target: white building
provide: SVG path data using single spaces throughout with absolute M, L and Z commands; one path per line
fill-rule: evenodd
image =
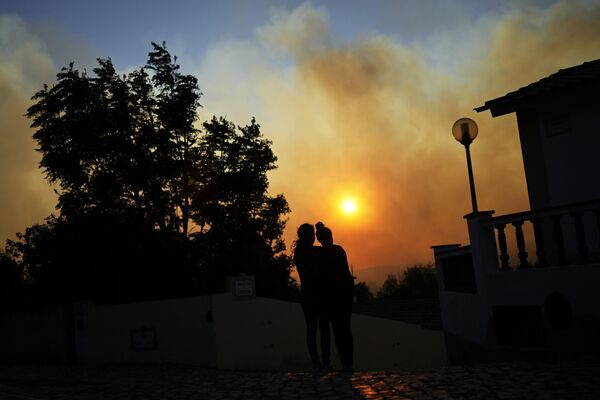
M 465 215 L 471 244 L 433 246 L 440 291 L 440 303 L 449 361 L 456 362 L 521 357 L 532 357 L 548 359 L 577 357 L 600 352 L 600 149 L 600 59 L 563 70 L 499 98 L 488 101 L 475 111 L 481 112 L 489 110 L 493 117 L 516 112 L 531 210 L 509 215 L 496 216 L 492 210 Z M 506 243 L 516 242 L 514 252 Z

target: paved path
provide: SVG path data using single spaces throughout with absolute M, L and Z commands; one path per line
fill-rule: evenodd
M 332 373 L 325 375 L 315 375 L 308 373 L 220 371 L 185 365 L 125 366 L 0 366 L 0 400 L 63 399 L 85 400 L 114 399 L 150 400 L 155 399 L 181 400 L 186 399 L 218 400 L 223 399 L 323 399 L 474 399 L 497 400 L 522 399 L 600 399 L 600 361 L 561 364 L 515 363 L 482 365 L 473 367 L 450 367 L 433 371 Z

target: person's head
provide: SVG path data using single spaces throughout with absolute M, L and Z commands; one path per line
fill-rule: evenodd
M 316 227 L 316 237 L 319 242 L 324 246 L 333 244 L 333 238 L 332 231 L 321 222 L 317 222 Z
M 312 224 L 305 223 L 300 225 L 297 231 L 297 235 L 298 237 L 297 241 L 296 241 L 298 245 L 313 245 L 315 238 L 315 230 Z

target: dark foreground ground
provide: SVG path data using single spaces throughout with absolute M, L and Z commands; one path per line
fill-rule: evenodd
M 450 367 L 434 371 L 330 373 L 326 375 L 315 375 L 309 373 L 221 371 L 186 365 L 128 366 L 0 366 L 0 400 L 64 399 L 173 399 L 428 399 L 600 399 L 600 361 L 550 364 L 534 363 L 511 363 L 462 367 Z

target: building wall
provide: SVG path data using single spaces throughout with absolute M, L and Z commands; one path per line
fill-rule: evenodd
M 598 296 L 597 282 L 600 282 L 600 266 L 596 264 L 556 267 L 551 267 L 492 273 L 488 275 L 489 307 L 510 305 L 523 306 L 538 306 L 544 315 L 543 328 L 546 341 L 546 347 L 560 353 L 570 354 L 587 353 L 600 353 L 600 303 Z M 570 304 L 572 315 L 572 320 L 565 328 L 556 328 L 549 322 L 545 302 L 549 295 L 558 293 L 564 296 Z
M 418 325 L 386 319 L 354 314 L 352 326 L 355 345 L 355 367 L 360 370 L 393 370 L 397 369 L 406 370 L 417 368 L 438 368 L 446 365 L 446 357 L 443 331 L 423 329 Z
M 445 332 L 458 336 L 475 343 L 483 343 L 488 322 L 480 318 L 474 318 L 475 315 L 480 316 L 484 306 L 482 296 L 477 294 L 450 292 L 440 292 L 440 302 L 442 315 L 443 327 Z
M 600 168 L 600 158 L 597 153 L 600 148 L 600 101 L 581 103 L 565 103 L 558 105 L 541 106 L 537 109 L 529 109 L 518 111 L 517 116 L 526 177 L 531 208 L 536 209 L 562 205 L 600 198 L 600 176 L 597 172 Z
M 518 111 L 517 116 L 530 204 L 531 209 L 540 209 L 599 199 L 600 195 L 600 159 L 597 155 L 600 147 L 600 104 L 596 99 L 584 102 L 573 100 L 571 95 L 570 100 L 555 100 L 547 104 Z M 600 249 L 597 244 L 600 239 L 595 216 L 588 212 L 584 217 L 585 232 L 590 248 L 590 256 L 596 260 L 600 260 Z M 567 259 L 573 262 L 578 259 L 575 232 L 572 218 L 565 218 L 561 221 L 566 248 L 568 252 Z M 547 220 L 542 224 L 549 259 L 555 263 L 557 258 L 551 221 Z
M 530 206 L 531 209 L 537 209 L 550 207 L 552 203 L 549 192 L 547 170 L 546 172 L 545 161 L 544 147 L 542 144 L 542 136 L 540 132 L 540 119 L 537 111 L 533 110 L 517 111 L 517 119 L 523 160 L 528 193 Z
M 589 354 L 600 354 L 600 304 L 595 283 L 600 282 L 600 266 L 596 264 L 589 264 L 507 271 L 478 271 L 484 278 L 478 294 L 447 292 L 441 288 L 440 299 L 444 330 L 446 334 L 446 345 L 450 363 L 533 356 L 572 357 Z M 500 343 L 499 327 L 495 325 L 494 308 L 507 307 L 514 307 L 513 312 L 525 308 L 538 308 L 540 316 L 539 324 L 532 322 L 509 318 L 507 321 L 514 339 L 527 341 L 533 334 L 527 330 L 533 328 L 539 331 L 539 343 L 506 345 Z M 546 302 L 549 296 L 558 293 L 568 301 L 570 317 L 566 326 L 558 327 L 551 322 Z
M 214 295 L 215 327 L 215 332 L 217 339 L 217 364 L 219 368 L 230 369 L 305 369 L 311 364 L 306 351 L 304 324 L 303 315 L 299 304 L 263 298 L 236 299 L 231 294 Z
M 300 304 L 262 298 L 250 300 L 236 300 L 228 295 L 219 295 L 214 298 L 218 362 L 219 368 L 242 369 L 293 369 L 305 370 L 310 364 L 305 342 L 305 326 Z M 446 365 L 444 338 L 441 331 L 423 329 L 418 325 L 374 317 L 352 314 L 352 328 L 355 346 L 355 368 L 362 370 L 433 368 Z M 341 365 L 332 339 L 332 361 L 337 368 Z
M 213 324 L 207 316 L 212 309 L 212 296 L 207 296 L 133 303 L 97 306 L 92 303 L 82 303 L 76 311 L 77 328 L 78 360 L 85 363 L 142 362 L 172 362 L 195 363 L 212 367 L 216 365 L 216 341 Z M 145 329 L 156 333 L 156 349 L 133 349 L 132 335 Z
M 0 361 L 8 362 L 13 361 L 30 361 L 65 362 L 67 358 L 67 344 L 65 334 L 65 311 L 63 305 L 52 305 L 33 310 L 18 310 L 8 311 L 0 314 Z
M 237 299 L 229 293 L 217 295 L 112 305 L 96 305 L 92 302 L 77 303 L 75 310 L 77 361 L 83 363 L 130 363 L 161 362 L 190 363 L 226 369 L 273 370 L 307 370 L 311 367 L 305 340 L 305 324 L 300 304 L 263 298 Z M 355 314 L 352 319 L 355 348 L 355 368 L 365 370 L 435 368 L 446 364 L 444 340 L 442 331 L 422 329 L 419 325 Z M 53 308 L 2 317 L 0 352 L 3 360 L 23 360 L 25 356 L 36 359 L 35 355 L 44 354 L 59 362 L 66 362 L 66 343 L 62 308 Z M 341 367 L 332 337 L 332 361 L 336 367 Z
M 598 154 L 600 147 L 600 102 L 575 105 L 569 109 L 564 111 L 558 108 L 552 108 L 545 110 L 541 113 L 541 131 L 545 157 L 545 165 L 548 176 L 550 198 L 553 205 L 561 205 L 600 198 L 600 158 Z
M 447 291 L 444 281 L 444 259 L 462 254 L 463 248 L 456 246 L 434 246 L 436 263 L 443 325 L 445 334 L 449 363 L 521 357 L 574 357 L 590 354 L 600 354 L 600 304 L 596 282 L 600 282 L 600 264 L 572 265 L 499 271 L 495 234 L 491 227 L 481 224 L 483 213 L 467 215 L 471 243 L 468 250 L 473 252 L 473 270 L 477 284 L 477 294 Z

